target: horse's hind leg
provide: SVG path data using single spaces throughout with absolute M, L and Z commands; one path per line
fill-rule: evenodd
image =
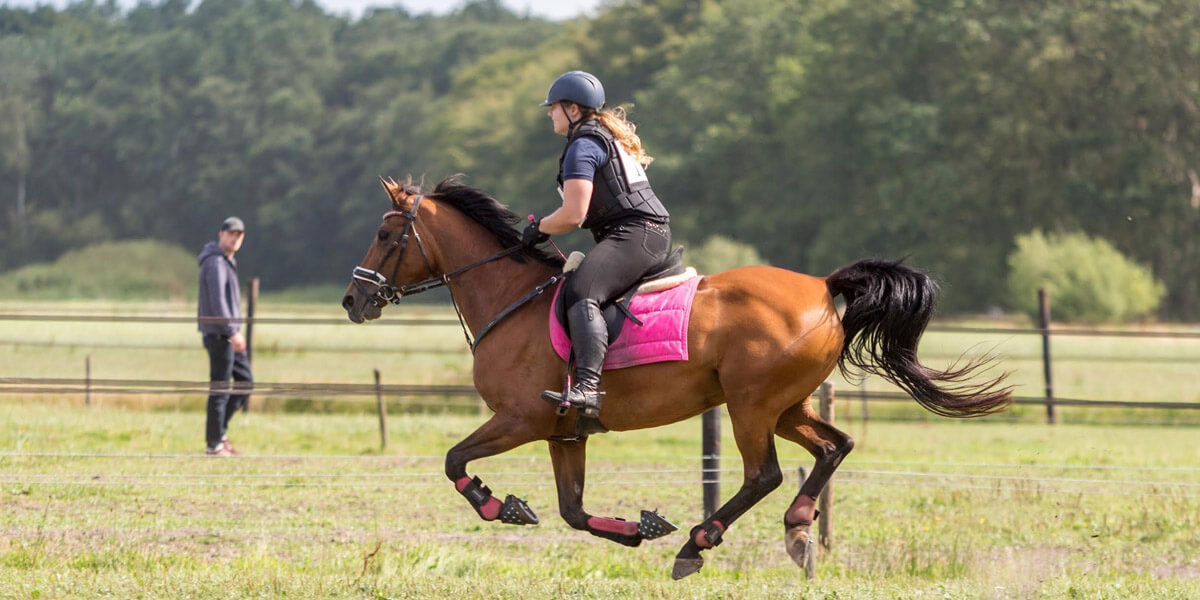
M 781 414 L 776 426 L 776 434 L 800 445 L 809 451 L 816 459 L 814 467 L 801 486 L 799 492 L 784 515 L 786 549 L 795 563 L 803 567 L 806 562 L 811 540 L 811 526 L 816 515 L 815 500 L 847 454 L 854 448 L 854 441 L 849 435 L 833 427 L 812 410 L 810 399 L 806 398 Z
M 737 493 L 702 523 L 690 531 L 688 540 L 677 555 L 672 575 L 673 579 L 680 579 L 699 570 L 704 564 L 700 552 L 720 544 L 722 535 L 731 524 L 781 484 L 783 479 L 777 460 L 772 432 L 762 427 L 763 418 L 746 417 L 731 407 L 729 411 L 738 448 L 742 456 L 744 475 L 743 484 Z
M 585 476 L 586 438 L 575 441 L 550 441 L 549 446 L 556 481 L 560 513 L 564 520 L 572 527 L 627 546 L 638 546 L 643 539 L 655 539 L 676 530 L 675 526 L 654 512 L 643 510 L 640 521 L 626 521 L 621 519 L 591 516 L 583 509 L 582 500 Z
M 539 519 L 522 499 L 509 494 L 503 502 L 493 497 L 490 489 L 482 485 L 480 478 L 467 476 L 466 464 L 473 460 L 502 453 L 521 445 L 537 439 L 538 435 L 526 422 L 496 414 L 465 439 L 453 447 L 446 455 L 445 472 L 449 479 L 454 482 L 457 490 L 465 497 L 482 519 L 489 521 L 498 519 L 505 523 L 520 525 L 537 524 Z

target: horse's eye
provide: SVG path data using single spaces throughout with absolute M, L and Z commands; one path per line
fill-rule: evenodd
M 386 241 L 389 235 L 388 231 L 380 229 L 377 235 L 377 236 L 380 241 Z

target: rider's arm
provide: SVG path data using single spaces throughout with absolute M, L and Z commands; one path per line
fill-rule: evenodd
M 599 139 L 589 136 L 583 136 L 571 143 L 564 156 L 562 165 L 563 187 L 563 205 L 548 216 L 543 217 L 539 225 L 539 231 L 548 234 L 559 234 L 568 232 L 579 227 L 586 218 L 593 189 L 593 179 L 599 167 L 605 163 L 608 157 L 606 149 Z
M 538 230 L 548 234 L 559 234 L 568 232 L 577 228 L 586 218 L 593 187 L 593 181 L 585 179 L 566 179 L 563 186 L 563 205 L 550 214 L 542 218 Z

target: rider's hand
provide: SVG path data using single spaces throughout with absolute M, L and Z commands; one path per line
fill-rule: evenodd
M 533 247 L 539 244 L 543 243 L 549 239 L 549 234 L 544 233 L 539 230 L 540 218 L 529 223 L 522 235 L 522 244 L 527 247 Z

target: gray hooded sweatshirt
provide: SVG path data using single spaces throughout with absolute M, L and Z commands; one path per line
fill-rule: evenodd
M 240 330 L 240 291 L 237 276 L 236 261 L 226 256 L 216 242 L 209 241 L 203 248 L 198 256 L 199 278 L 198 317 L 219 317 L 219 321 L 201 321 L 198 328 L 202 333 L 232 336 Z

